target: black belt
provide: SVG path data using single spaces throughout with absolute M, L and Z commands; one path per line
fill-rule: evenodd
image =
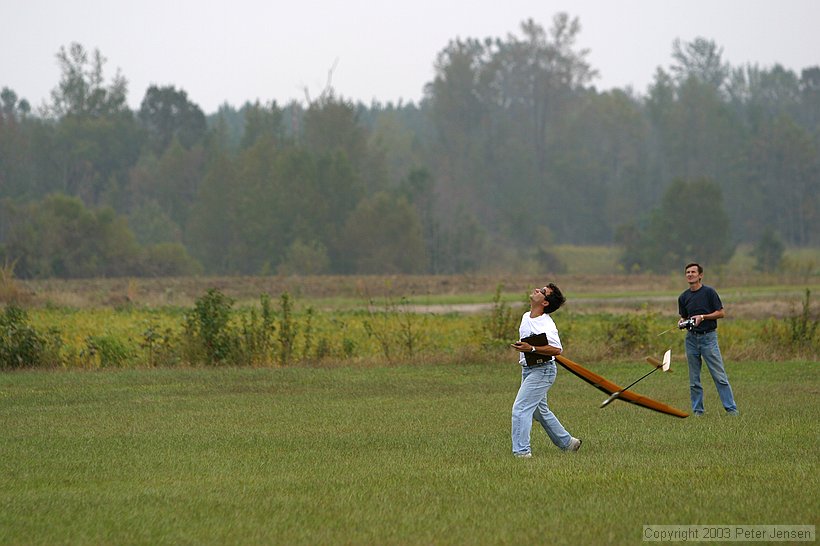
M 695 335 L 704 335 L 716 331 L 714 330 L 706 331 L 702 332 L 693 330 L 690 330 L 690 334 L 691 333 Z
M 555 363 L 555 361 L 554 357 L 547 360 L 540 359 L 540 358 L 535 361 L 532 365 L 528 364 L 526 364 L 527 369 L 528 368 L 534 368 L 541 367 L 546 365 Z

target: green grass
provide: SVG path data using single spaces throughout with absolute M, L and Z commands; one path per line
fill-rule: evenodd
M 564 371 L 550 394 L 550 405 L 571 433 L 584 439 L 582 451 L 573 455 L 559 452 L 538 428 L 533 428 L 533 459 L 517 460 L 510 455 L 510 409 L 519 381 L 517 366 L 511 361 L 431 366 L 410 365 L 378 368 L 182 369 L 5 373 L 0 379 L 0 544 L 638 544 L 643 524 L 818 524 L 818 452 L 820 372 L 816 362 L 748 362 L 730 365 L 729 371 L 742 417 L 723 417 L 713 385 L 707 382 L 707 416 L 679 420 L 622 403 L 597 409 L 605 396 Z M 650 376 L 638 391 L 684 409 L 689 404 L 686 371 L 680 367 L 671 374 Z M 618 363 L 594 368 L 622 385 L 649 369 L 637 363 Z

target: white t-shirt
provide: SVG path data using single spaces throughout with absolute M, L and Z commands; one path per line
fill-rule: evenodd
M 557 348 L 562 349 L 557 327 L 550 315 L 545 313 L 538 316 L 539 317 L 531 318 L 529 310 L 523 314 L 519 330 L 519 340 L 532 335 L 543 333 L 546 334 L 549 345 Z M 519 352 L 519 362 L 523 367 L 526 363 L 524 352 Z

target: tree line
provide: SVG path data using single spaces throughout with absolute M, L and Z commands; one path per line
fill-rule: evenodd
M 238 108 L 227 104 L 207 115 L 176 86 L 149 86 L 137 112 L 127 106 L 128 81 L 120 73 L 106 77 L 104 56 L 74 43 L 56 53 L 62 76 L 48 102 L 35 113 L 28 101 L 6 87 L 0 94 L 0 259 L 22 278 L 194 274 L 449 273 L 512 268 L 525 261 L 559 273 L 562 259 L 551 250 L 556 243 L 621 245 L 625 271 L 674 269 L 690 258 L 717 265 L 729 260 L 737 243 L 808 246 L 820 244 L 820 66 L 804 68 L 799 75 L 782 67 L 730 66 L 713 40 L 674 41 L 670 69 L 658 68 L 645 96 L 630 89 L 597 90 L 593 83 L 596 73 L 576 44 L 581 22 L 559 13 L 547 28 L 529 19 L 521 24 L 520 34 L 497 38 L 453 40 L 436 56 L 434 77 L 419 104 L 353 104 L 328 86 L 318 98 L 285 104 L 249 102 Z

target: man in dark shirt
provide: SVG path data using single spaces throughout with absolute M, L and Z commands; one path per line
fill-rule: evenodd
M 683 327 L 687 320 L 690 324 L 685 342 L 689 371 L 691 404 L 693 413 L 698 416 L 704 414 L 703 391 L 700 376 L 704 360 L 715 384 L 722 404 L 729 415 L 738 415 L 738 411 L 724 366 L 717 339 L 717 320 L 725 317 L 722 303 L 715 289 L 702 283 L 703 269 L 698 263 L 691 263 L 685 266 L 685 274 L 689 288 L 678 297 L 679 314 L 681 318 L 678 325 Z

